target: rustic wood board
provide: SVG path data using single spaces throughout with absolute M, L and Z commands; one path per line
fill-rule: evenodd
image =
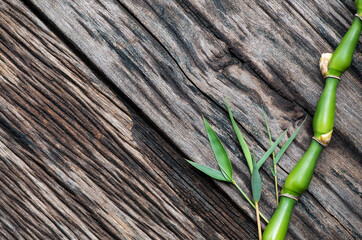
M 203 129 L 201 115 L 206 116 L 226 144 L 237 175 L 237 180 L 249 195 L 249 186 L 247 170 L 228 122 L 223 97 L 227 95 L 248 142 L 258 156 L 269 146 L 259 107 L 266 109 L 274 137 L 289 125 L 308 117 L 306 126 L 279 166 L 280 185 L 307 147 L 311 136 L 311 117 L 323 86 L 317 66 L 320 53 L 334 48 L 350 24 L 354 10 L 352 2 L 303 2 L 303 7 L 296 1 L 256 1 L 252 5 L 247 1 L 108 1 L 104 3 L 97 1 L 58 2 L 58 1 L 24 1 L 61 39 L 55 37 L 34 15 L 29 18 L 37 24 L 23 24 L 25 11 L 28 18 L 30 10 L 13 0 L 11 6 L 3 3 L 3 35 L 22 36 L 15 41 L 9 39 L 5 44 L 11 53 L 4 54 L 7 59 L 19 59 L 17 64 L 4 60 L 2 71 L 5 76 L 12 75 L 3 89 L 15 89 L 17 94 L 3 94 L 2 137 L 4 159 L 19 162 L 18 169 L 26 172 L 31 179 L 32 171 L 40 174 L 36 180 L 52 186 L 57 186 L 56 196 L 65 196 L 66 211 L 60 206 L 47 215 L 53 224 L 43 219 L 43 227 L 29 225 L 17 234 L 18 219 L 30 211 L 28 223 L 34 223 L 43 214 L 41 202 L 31 211 L 15 204 L 3 213 L 6 226 L 0 233 L 6 236 L 39 238 L 46 236 L 82 235 L 96 238 L 103 234 L 107 238 L 121 237 L 182 238 L 223 238 L 233 236 L 240 239 L 255 238 L 255 229 L 248 217 L 232 215 L 240 207 L 248 216 L 253 217 L 253 212 L 233 188 L 220 184 L 227 196 L 218 193 L 215 199 L 209 188 L 215 187 L 206 177 L 193 170 L 182 161 L 184 156 L 212 166 L 216 166 Z M 351 69 L 346 75 L 338 90 L 336 126 L 332 144 L 322 155 L 309 191 L 301 199 L 294 212 L 289 239 L 361 239 L 360 156 L 361 132 L 358 127 L 361 120 L 361 42 Z M 265 193 L 262 202 L 262 210 L 270 217 L 274 209 L 272 178 L 266 165 L 263 175 Z M 138 169 L 134 179 L 145 174 L 150 177 L 142 183 L 134 183 L 128 188 L 121 186 L 122 182 L 132 182 L 127 175 L 132 168 Z M 142 208 L 132 211 L 138 204 L 122 208 L 116 204 L 119 197 L 124 202 L 136 199 L 152 209 Z M 39 103 L 28 95 L 35 88 L 44 97 L 46 101 Z M 19 191 L 10 196 L 21 204 L 28 198 Z M 58 203 L 47 190 L 41 190 L 44 201 Z M 67 218 L 58 219 L 61 211 L 73 214 L 74 220 L 67 222 Z M 27 191 L 39 197 L 38 186 L 32 184 Z M 142 191 L 158 197 L 156 201 L 141 195 Z M 155 211 L 161 206 L 171 206 L 166 213 Z M 106 189 L 100 197 L 94 198 L 94 191 Z M 62 39 L 81 59 L 61 44 Z M 231 217 L 236 222 L 222 230 Z M 9 83 L 24 83 L 28 84 L 11 88 Z M 7 15 L 18 20 L 8 26 L 9 19 Z M 9 14 L 9 9 L 20 9 L 15 12 L 20 16 Z M 38 55 L 34 56 L 32 48 L 40 48 Z M 106 215 L 113 206 L 117 213 Z M 8 193 L 0 206 L 6 206 Z M 149 225 L 142 225 L 137 219 L 145 220 Z M 234 203 L 222 199 L 231 196 Z M 96 179 L 98 170 L 104 175 Z M 29 144 L 39 151 L 29 150 Z M 32 165 L 28 172 L 24 164 Z M 64 91 L 68 93 L 67 98 L 63 100 Z M 100 78 L 95 77 L 90 71 L 94 71 Z M 24 52 L 30 52 L 24 60 Z M 222 219 L 214 222 L 208 219 Z M 0 179 L 10 179 L 5 175 Z
M 255 225 L 211 180 L 202 177 L 183 160 L 184 155 L 131 105 L 126 102 L 118 91 L 103 83 L 101 75 L 97 76 L 55 35 L 21 2 L 14 0 L 0 2 L 0 239 L 7 239 L 207 239 L 226 239 L 233 236 L 239 239 L 256 239 Z
M 190 159 L 216 167 L 208 145 L 200 115 L 208 118 L 227 147 L 240 183 L 245 190 L 249 189 L 247 170 L 245 164 L 239 164 L 241 156 L 228 122 L 223 98 L 227 95 L 244 134 L 258 156 L 269 146 L 259 107 L 264 107 L 270 119 L 271 129 L 275 136 L 288 126 L 308 116 L 307 124 L 297 141 L 280 164 L 279 176 L 281 183 L 308 146 L 311 134 L 311 118 L 323 86 L 317 65 L 320 53 L 334 49 L 352 21 L 353 11 L 353 2 L 303 2 L 303 7 L 296 1 L 256 1 L 252 4 L 247 1 L 109 1 L 105 2 L 93 1 L 61 2 L 32 0 L 30 5 L 46 22 L 50 21 L 57 32 L 87 61 L 91 62 L 133 103 Z M 335 130 L 331 147 L 325 150 L 316 169 L 315 177 L 307 194 L 302 197 L 294 212 L 290 234 L 291 239 L 340 239 L 361 238 L 360 157 L 361 133 L 359 126 L 361 119 L 361 45 L 360 41 L 351 70 L 345 75 L 338 91 Z M 273 211 L 272 176 L 265 166 L 264 179 L 263 211 L 270 216 Z M 224 190 L 249 216 L 253 216 L 253 212 L 234 190 L 222 184 Z

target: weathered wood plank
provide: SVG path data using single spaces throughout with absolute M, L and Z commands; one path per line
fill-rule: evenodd
M 254 149 L 258 156 L 269 145 L 259 108 L 263 105 L 271 118 L 272 133 L 277 134 L 289 124 L 307 115 L 309 119 L 306 130 L 301 134 L 298 146 L 294 146 L 281 164 L 280 179 L 284 179 L 306 148 L 311 136 L 310 120 L 323 86 L 317 65 L 320 52 L 333 49 L 352 19 L 344 20 L 341 13 L 347 13 L 352 16 L 352 10 L 340 3 L 334 11 L 330 3 L 306 3 L 304 9 L 294 2 L 276 1 L 263 2 L 259 1 L 252 5 L 247 1 L 216 1 L 212 3 L 200 1 L 125 1 L 101 3 L 99 1 L 51 2 L 32 0 L 33 4 L 83 53 L 133 102 L 186 154 L 197 161 L 215 166 L 202 126 L 201 115 L 207 116 L 213 124 L 218 126 L 217 131 L 226 144 L 243 188 L 248 189 L 247 172 L 245 165 L 236 165 L 239 149 L 230 138 L 234 134 L 230 131 L 223 101 L 223 94 L 227 95 L 232 104 L 236 117 L 243 127 L 249 143 L 262 146 Z M 329 239 L 337 236 L 341 239 L 360 238 L 361 219 L 359 174 L 361 166 L 358 160 L 361 141 L 359 127 L 361 112 L 359 106 L 361 85 L 358 80 L 361 76 L 359 65 L 354 63 L 351 71 L 345 76 L 338 93 L 335 135 L 331 147 L 323 153 L 309 192 L 300 200 L 292 220 L 292 239 L 318 238 Z M 337 15 L 339 27 L 336 28 L 336 20 L 322 21 L 316 16 L 319 9 L 328 9 L 332 16 Z M 223 189 L 246 211 L 252 216 L 252 212 L 234 191 L 223 185 Z M 273 209 L 272 201 L 273 195 L 269 193 L 264 196 L 265 211 L 271 214 Z M 264 178 L 266 192 L 271 192 L 273 188 L 270 174 Z M 313 28 L 313 21 L 324 27 Z
M 321 90 L 324 84 L 320 76 L 319 70 L 316 66 L 322 52 L 332 52 L 338 44 L 353 20 L 354 9 L 353 5 L 348 8 L 340 1 L 325 2 L 308 1 L 304 2 L 294 1 L 256 1 L 252 4 L 246 1 L 224 1 L 219 4 L 209 4 L 202 1 L 186 1 L 178 1 L 184 3 L 183 7 L 192 11 L 192 16 L 200 21 L 214 34 L 227 44 L 230 50 L 239 59 L 245 62 L 274 90 L 283 96 L 301 106 L 309 113 L 313 113 Z M 350 70 L 343 76 L 344 82 L 340 85 L 337 97 L 336 131 L 353 144 L 357 150 L 361 143 L 362 132 L 358 130 L 361 111 L 359 107 L 361 87 L 360 81 L 362 74 L 361 63 L 362 59 L 360 54 L 362 47 L 360 43 L 356 48 L 355 60 Z M 348 120 L 342 113 L 349 114 Z M 213 15 L 209 12 L 218 12 L 219 14 Z M 357 96 L 357 99 L 350 96 Z
M 297 6 L 291 7 L 287 1 L 257 1 L 248 7 L 248 1 L 227 1 L 210 3 L 201 1 L 177 1 L 192 17 L 198 21 L 226 44 L 229 50 L 239 60 L 249 67 L 277 93 L 301 106 L 309 113 L 313 113 L 323 83 L 316 76 L 320 75 L 316 66 L 321 51 L 330 50 L 336 46 L 350 24 L 354 10 L 348 10 L 341 2 L 331 3 L 331 7 L 322 2 L 318 4 L 313 1 L 308 1 L 300 4 L 296 1 L 292 3 Z M 344 199 L 348 199 L 350 206 L 360 206 L 360 191 L 354 186 L 360 186 L 358 174 L 360 167 L 358 160 L 360 155 L 361 133 L 359 123 L 361 119 L 361 110 L 360 106 L 361 98 L 361 66 L 361 55 L 357 54 L 352 69 L 343 79 L 337 100 L 337 115 L 335 133 L 339 135 L 353 154 L 341 155 L 349 159 L 341 162 L 337 156 L 333 161 L 327 156 L 329 166 L 318 165 L 317 174 L 333 191 L 320 191 L 320 183 L 315 182 L 310 191 L 322 205 L 327 209 L 348 229 L 358 238 L 362 235 L 358 230 L 361 225 L 360 216 L 356 215 L 352 221 L 349 214 L 345 215 L 341 212 L 347 212 Z M 183 27 L 187 21 L 178 15 L 179 10 L 174 6 L 164 7 L 169 11 L 164 11 L 157 7 L 153 7 L 150 11 L 154 13 L 153 17 L 142 12 L 148 12 L 149 7 L 141 4 L 137 7 L 127 1 L 123 1 L 149 31 L 158 34 L 157 38 L 166 47 L 172 40 L 164 36 L 172 36 L 172 32 L 166 30 L 162 33 L 150 23 L 159 22 L 173 26 L 190 44 L 185 45 L 193 47 L 200 37 L 190 38 L 190 32 L 195 31 L 195 27 L 189 28 Z M 314 25 L 304 19 L 305 15 L 309 16 L 316 25 L 323 25 L 326 31 L 308 31 Z M 181 57 L 180 63 L 188 62 L 181 52 L 174 48 L 168 48 L 171 55 Z M 346 183 L 341 185 L 335 183 L 346 178 L 357 180 L 352 186 Z M 329 16 L 334 16 L 340 23 L 330 17 L 325 20 L 319 18 L 326 18 L 326 14 L 319 15 L 322 9 L 328 9 Z M 234 74 L 227 70 L 225 75 L 237 80 L 240 73 Z M 281 167 L 290 171 L 290 164 L 285 165 L 282 161 Z M 350 228 L 350 222 L 358 222 L 357 228 Z M 348 172 L 353 174 L 336 174 L 335 170 L 342 172 Z M 362 44 L 360 44 L 355 52 L 360 53 Z M 343 21 L 343 16 L 351 16 L 347 21 Z M 351 164 L 349 157 L 357 160 Z M 308 8 L 303 11 L 298 11 L 301 7 Z M 302 81 L 296 81 L 292 79 L 299 79 L 303 76 Z M 357 170 L 349 167 L 358 165 Z M 280 80 L 286 82 L 280 86 Z M 314 88 L 320 90 L 313 93 Z M 199 89 L 205 89 L 200 84 Z M 158 6 L 152 2 L 151 6 Z M 350 187 L 345 188 L 345 184 Z M 207 93 L 208 89 L 203 90 Z
M 184 155 L 159 134 L 153 125 L 148 123 L 128 104 L 97 77 L 90 70 L 73 52 L 19 1 L 6 1 L 0 2 L 0 229 L 1 239 L 199 239 L 224 239 L 229 238 L 248 239 L 256 237 L 254 225 L 233 202 L 227 199 L 212 181 L 203 178 L 182 159 Z
M 302 52 L 306 50 L 305 46 L 318 46 L 319 42 L 325 43 L 322 49 L 331 48 L 317 34 L 314 38 L 312 33 L 303 37 L 303 41 L 296 37 L 288 38 L 289 33 L 304 34 L 303 29 L 308 29 L 310 23 L 304 23 L 304 27 L 297 24 L 303 20 L 295 13 L 295 18 L 287 17 L 277 18 L 279 12 L 290 12 L 290 8 L 285 7 L 285 2 L 276 3 L 274 2 L 267 2 L 271 6 L 259 9 L 253 8 L 248 8 L 241 3 L 223 2 L 223 6 L 216 4 L 203 3 L 202 1 L 192 1 L 191 7 L 187 8 L 194 13 L 198 9 L 192 5 L 203 5 L 206 9 L 202 13 L 209 18 L 211 25 L 208 29 L 220 39 L 228 45 L 229 50 L 240 60 L 245 62 L 255 72 L 260 76 L 262 80 L 271 78 L 271 70 L 267 67 L 275 63 L 275 66 L 282 65 L 277 69 L 277 73 L 284 75 L 291 83 L 287 83 L 282 89 L 288 89 L 289 95 L 282 93 L 282 96 L 287 96 L 287 99 L 293 100 L 298 104 L 305 102 L 311 102 L 311 97 L 319 97 L 319 93 L 312 95 L 310 92 L 311 88 L 306 86 L 313 86 L 312 90 L 318 88 L 314 86 L 316 81 L 314 76 L 303 78 L 303 82 L 290 80 L 291 79 L 296 79 L 306 73 L 293 71 L 296 68 L 303 68 L 314 71 L 315 76 L 320 76 L 316 64 L 318 56 L 315 56 L 314 61 L 308 56 L 304 56 Z M 349 160 L 345 162 L 341 162 L 339 158 L 335 158 L 334 166 L 322 166 L 324 170 L 320 176 L 327 182 L 332 191 L 323 191 L 324 197 L 318 187 L 321 183 L 316 183 L 312 193 L 325 208 L 329 209 L 338 220 L 344 223 L 344 226 L 359 236 L 358 228 L 353 229 L 349 227 L 350 222 L 359 222 L 360 216 L 356 216 L 352 221 L 349 214 L 343 216 L 342 212 L 346 212 L 345 203 L 343 198 L 347 198 L 352 206 L 360 206 L 359 190 L 357 192 L 355 187 L 349 187 L 350 191 L 334 182 L 342 180 L 341 174 L 335 174 L 334 169 L 344 172 L 346 171 L 353 172 L 352 176 L 356 179 L 358 179 L 358 171 L 351 170 Z M 355 115 L 361 110 L 358 103 L 361 102 L 361 85 L 359 80 L 361 68 L 352 66 L 352 72 L 356 68 L 358 73 L 348 79 L 347 88 L 342 88 L 342 98 L 338 98 L 337 103 L 342 103 L 342 107 L 345 116 L 342 122 L 339 110 L 340 106 L 337 105 L 337 116 L 335 133 L 342 135 L 343 141 L 349 142 L 350 137 L 354 138 L 351 151 L 356 151 L 357 155 L 351 154 L 357 160 L 360 153 L 359 147 L 361 131 L 358 131 L 361 114 Z M 133 12 L 144 25 L 152 32 L 157 33 L 161 31 L 157 29 L 150 23 L 159 22 L 173 26 L 182 37 L 191 43 L 186 45 L 192 50 L 192 46 L 196 45 L 199 40 L 199 35 L 195 34 L 196 38 L 189 38 L 196 27 L 188 28 L 184 28 L 187 21 L 179 16 L 177 8 L 168 3 L 162 4 L 165 9 L 173 9 L 166 12 L 159 7 L 153 7 L 151 10 L 143 4 L 139 4 L 138 8 L 124 0 L 124 5 L 129 5 L 128 9 Z M 166 47 L 173 39 L 164 36 L 172 36 L 172 31 L 167 32 L 168 28 L 164 27 L 164 32 L 160 33 L 157 38 Z M 271 22 L 268 17 L 262 22 L 258 21 L 264 9 L 268 9 L 277 20 Z M 174 56 L 181 57 L 180 63 L 187 62 L 187 56 L 182 55 L 183 52 L 173 48 L 168 48 L 170 53 Z M 345 23 L 345 30 L 341 30 L 341 35 L 334 38 L 335 45 L 337 44 L 349 25 Z M 217 35 L 218 31 L 212 31 L 220 25 L 221 31 L 228 37 L 223 38 Z M 270 29 L 275 29 L 276 33 L 273 42 L 268 39 L 272 34 L 267 34 Z M 307 112 L 314 112 L 315 101 L 312 107 L 310 105 L 306 107 L 302 105 Z M 311 55 L 319 55 L 318 49 L 309 49 L 307 52 Z M 324 24 L 332 31 L 335 23 L 328 22 Z M 278 83 L 267 83 L 273 89 L 278 89 Z M 347 10 L 342 6 L 338 6 L 334 9 L 344 9 L 341 13 L 346 14 Z M 236 74 L 227 74 L 237 80 L 239 72 Z M 253 12 L 241 13 L 237 12 L 238 9 L 245 12 L 244 8 Z M 264 30 L 264 37 L 259 37 L 258 31 Z M 199 88 L 203 90 L 207 93 L 210 90 L 204 88 L 200 83 Z M 242 32 L 237 30 L 240 25 L 246 28 Z M 152 14 L 141 14 L 145 12 L 154 12 L 153 18 L 149 16 Z M 293 86 L 293 84 L 303 84 L 304 87 Z M 286 169 L 291 167 L 289 165 L 281 165 Z M 297 73 L 293 75 L 289 74 L 281 74 L 289 72 Z M 314 16 L 317 16 L 318 11 L 314 11 Z M 157 3 L 152 3 L 151 6 L 157 6 Z M 346 174 L 346 178 L 354 179 Z M 247 16 L 247 19 L 242 20 L 243 16 Z M 329 173 L 329 176 L 325 176 L 324 172 Z M 241 37 L 242 33 L 246 35 L 244 38 Z M 302 61 L 302 66 L 297 62 Z M 352 166 L 358 165 L 357 161 Z M 290 56 L 292 60 L 285 58 Z M 327 164 L 331 164 L 330 158 Z M 353 185 L 359 185 L 358 181 Z M 281 25 L 280 21 L 286 22 Z M 209 85 L 210 79 L 206 80 Z M 318 80 L 319 86 L 322 81 Z M 205 21 L 204 20 L 201 15 L 201 21 Z M 268 24 L 264 27 L 262 23 Z M 338 16 L 339 11 L 334 15 Z M 194 14 L 193 17 L 200 17 Z M 361 48 L 360 44 L 357 53 Z M 245 52 L 249 53 L 244 57 Z M 219 14 L 209 14 L 211 13 L 221 13 Z M 349 16 L 354 16 L 350 12 Z M 180 50 L 184 46 L 179 46 Z M 274 48 L 274 52 L 269 50 Z M 189 75 L 191 80 L 193 75 Z M 223 89 L 219 85 L 218 89 Z M 296 94 L 296 98 L 291 96 Z M 334 190 L 338 194 L 333 194 Z M 332 7 L 324 6 L 330 9 Z M 347 85 L 344 80 L 343 84 Z M 231 18 L 230 22 L 227 18 Z M 197 52 L 196 48 L 193 52 Z M 207 75 L 203 78 L 207 79 Z

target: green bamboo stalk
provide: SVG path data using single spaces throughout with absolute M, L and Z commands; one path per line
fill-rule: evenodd
M 283 240 L 286 235 L 292 211 L 297 199 L 302 193 L 306 191 L 311 181 L 315 166 L 319 156 L 323 148 L 322 145 L 326 146 L 330 141 L 333 129 L 335 110 L 335 96 L 339 80 L 335 77 L 340 77 L 350 66 L 354 49 L 358 41 L 362 28 L 362 20 L 356 16 L 350 28 L 333 54 L 329 63 L 325 87 L 317 106 L 313 122 L 314 137 L 308 149 L 301 159 L 293 169 L 286 179 L 279 205 L 263 234 L 263 240 Z M 362 16 L 362 0 L 358 0 L 355 2 L 357 9 L 357 13 Z

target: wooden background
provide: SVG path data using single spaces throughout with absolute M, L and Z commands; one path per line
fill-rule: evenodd
M 0 239 L 257 239 L 254 212 L 236 190 L 227 184 L 214 182 L 187 164 L 184 157 L 217 168 L 200 116 L 206 117 L 222 140 L 232 161 L 237 183 L 250 195 L 249 172 L 229 122 L 224 101 L 226 95 L 239 125 L 250 147 L 259 158 L 268 147 L 269 143 L 260 108 L 265 108 L 274 140 L 286 128 L 291 125 L 289 136 L 306 116 L 307 121 L 295 141 L 278 165 L 279 190 L 290 171 L 307 148 L 312 136 L 312 116 L 324 85 L 318 66 L 319 54 L 333 51 L 351 24 L 355 11 L 353 1 L 243 0 L 42 0 L 1 0 L 0 5 Z M 321 155 L 309 190 L 300 199 L 294 210 L 287 239 L 362 239 L 361 164 L 361 112 L 362 41 L 359 41 L 351 68 L 343 77 L 337 92 L 335 127 L 331 144 Z M 262 169 L 263 191 L 261 209 L 269 219 L 276 207 L 270 159 Z

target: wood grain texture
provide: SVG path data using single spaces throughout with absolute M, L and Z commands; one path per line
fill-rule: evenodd
M 263 123 L 260 106 L 267 111 L 274 138 L 288 126 L 308 116 L 307 124 L 296 143 L 280 163 L 279 177 L 282 182 L 308 146 L 311 135 L 311 119 L 324 84 L 318 69 L 318 61 L 321 53 L 335 48 L 351 22 L 354 11 L 352 2 L 278 1 L 202 1 L 151 1 L 95 1 L 60 2 L 31 0 L 31 5 L 58 29 L 66 39 L 100 69 L 109 81 L 113 82 L 184 154 L 195 161 L 216 167 L 202 125 L 201 114 L 208 118 L 227 147 L 237 175 L 237 180 L 248 193 L 249 185 L 246 164 L 240 164 L 241 154 L 229 125 L 224 103 L 224 95 L 228 96 L 231 106 L 247 140 L 259 157 L 268 146 L 267 135 Z M 315 176 L 308 192 L 301 199 L 294 212 L 289 238 L 294 239 L 356 239 L 361 238 L 361 190 L 360 179 L 361 133 L 359 127 L 361 120 L 361 53 L 361 41 L 350 72 L 345 74 L 338 90 L 335 129 L 332 144 L 323 153 L 316 169 Z M 272 177 L 266 165 L 263 175 L 265 193 L 262 198 L 262 210 L 270 216 L 274 209 Z M 225 191 L 249 216 L 253 216 L 253 212 L 233 189 L 221 184 Z
M 253 222 L 210 180 L 202 177 L 183 160 L 184 154 L 178 150 L 159 131 L 120 96 L 118 90 L 102 82 L 102 76 L 97 76 L 56 36 L 19 1 L 5 1 L 0 2 L 0 239 L 226 239 L 234 237 L 238 239 L 256 239 L 256 230 Z

